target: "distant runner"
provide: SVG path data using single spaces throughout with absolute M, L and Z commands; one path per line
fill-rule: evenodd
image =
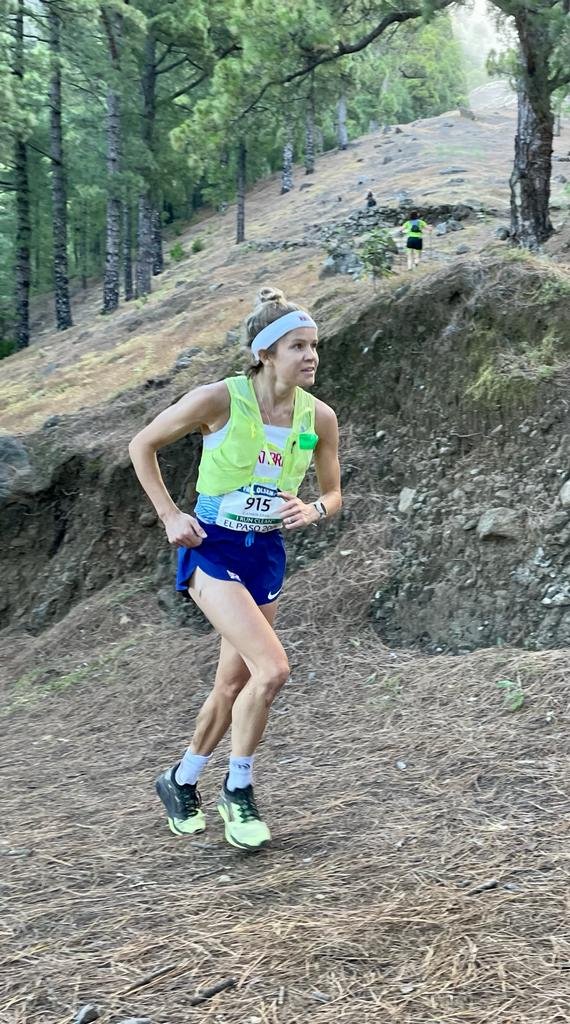
M 253 313 L 245 321 L 253 361 L 247 376 L 236 376 L 194 389 L 150 423 L 130 442 L 129 451 L 139 480 L 163 522 L 170 543 L 179 545 L 177 589 L 188 593 L 221 636 L 220 655 L 213 688 L 198 716 L 191 743 L 181 760 L 158 777 L 155 788 L 166 809 L 170 830 L 177 835 L 193 835 L 207 827 L 196 782 L 214 750 L 231 725 L 231 756 L 217 805 L 229 844 L 245 850 L 258 849 L 270 840 L 270 831 L 257 810 L 252 784 L 253 757 L 266 727 L 270 706 L 289 676 L 288 658 L 273 628 L 287 563 L 281 528 L 297 530 L 325 520 L 341 508 L 337 418 L 331 408 L 304 389 L 313 387 L 318 361 L 317 326 L 310 316 L 276 289 L 263 288 Z M 194 517 L 178 509 L 165 486 L 156 460 L 156 451 L 197 429 L 204 437 L 197 485 L 198 497 Z M 296 496 L 314 454 L 320 497 L 307 504 Z
M 420 218 L 417 212 L 412 212 L 409 218 L 403 225 L 401 230 L 406 233 L 407 265 L 407 270 L 412 270 L 414 266 L 418 267 L 423 247 L 423 234 L 427 229 L 431 230 L 428 224 Z

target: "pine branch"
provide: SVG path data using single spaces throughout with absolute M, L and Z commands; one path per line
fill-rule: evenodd
M 242 119 L 255 108 L 269 88 L 286 85 L 311 73 L 316 67 L 333 62 L 343 57 L 360 52 L 368 47 L 371 43 L 382 35 L 392 25 L 398 25 L 421 17 L 423 12 L 420 8 L 409 11 L 391 12 L 384 17 L 377 26 L 354 43 L 338 42 L 331 52 L 313 56 L 306 66 L 281 78 L 268 81 L 251 102 L 242 112 L 238 120 Z M 456 0 L 438 0 L 434 7 L 434 12 L 442 11 L 451 5 Z
M 160 67 L 163 61 L 169 56 L 173 49 L 173 45 L 174 44 L 170 43 L 165 45 L 165 49 L 162 55 L 156 63 L 155 67 L 157 71 Z
M 189 61 L 189 58 L 186 56 L 172 63 L 166 67 L 159 69 L 159 63 L 155 64 L 156 75 L 165 74 L 181 66 Z
M 570 68 L 565 70 L 560 70 L 554 77 L 549 80 L 549 88 L 551 93 L 564 86 L 570 84 Z

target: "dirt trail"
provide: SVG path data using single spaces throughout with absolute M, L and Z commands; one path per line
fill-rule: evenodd
M 62 587 L 72 551 L 95 525 L 102 547 L 84 555 L 94 571 L 112 557 L 126 575 L 75 592 L 69 612 L 34 637 L 17 616 L 0 645 L 0 727 L 2 742 L 1 884 L 0 1024 L 73 1024 L 78 1008 L 93 1001 L 104 1024 L 136 1017 L 158 1024 L 561 1024 L 569 1019 L 568 862 L 566 847 L 569 682 L 566 650 L 533 653 L 499 646 L 461 657 L 426 657 L 382 645 L 369 617 L 371 597 L 390 575 L 381 493 L 370 488 L 371 474 L 393 475 L 391 502 L 407 480 L 407 449 L 437 485 L 451 459 L 458 474 L 473 469 L 461 453 L 432 451 L 421 429 L 398 438 L 398 401 L 421 409 L 421 358 L 405 374 L 396 365 L 382 399 L 395 403 L 384 456 L 385 431 L 370 432 L 377 450 L 358 450 L 352 423 L 345 424 L 346 519 L 333 526 L 289 579 L 277 626 L 290 658 L 293 677 L 276 703 L 256 767 L 257 796 L 275 835 L 271 849 L 247 859 L 224 843 L 214 806 L 228 748 L 223 744 L 203 780 L 208 832 L 193 843 L 170 835 L 153 791 L 153 779 L 183 751 L 197 709 L 210 687 L 217 656 L 216 638 L 193 618 L 182 628 L 164 615 L 155 593 L 170 557 L 138 517 L 143 504 L 130 499 L 123 439 L 132 419 L 143 419 L 159 396 L 150 388 L 70 419 L 30 440 L 30 451 L 62 462 L 44 505 L 24 510 L 14 535 L 28 558 L 53 520 L 57 543 L 50 564 Z M 167 371 L 181 347 L 203 347 L 198 377 L 227 330 L 238 323 L 254 286 L 272 280 L 319 308 L 330 336 L 340 335 L 328 358 L 342 368 L 342 321 L 349 303 L 364 311 L 372 292 L 371 284 L 317 278 L 322 252 L 308 249 L 260 253 L 232 247 L 233 221 L 230 212 L 193 227 L 181 241 L 204 237 L 206 251 L 166 270 L 150 300 L 95 323 L 97 289 L 77 309 L 77 326 L 62 336 L 45 329 L 31 350 L 3 363 L 0 391 L 4 429 L 27 432 L 55 413 L 74 412 Z M 473 123 L 452 114 L 405 128 L 404 135 L 365 137 L 347 151 L 322 157 L 312 188 L 279 198 L 275 178 L 257 187 L 248 206 L 250 238 L 300 238 L 307 224 L 348 214 L 370 185 L 395 207 L 404 184 L 420 204 L 475 198 L 503 213 L 513 125 L 512 108 L 502 102 Z M 467 306 L 447 276 L 439 274 L 441 330 Z M 354 351 L 341 385 L 348 391 L 366 379 L 367 344 L 353 331 Z M 565 421 L 558 420 L 521 436 L 519 450 L 542 451 Z M 497 219 L 492 216 L 461 233 L 474 250 L 490 242 Z M 528 275 L 544 275 L 542 316 L 566 285 L 541 267 Z M 93 502 L 104 454 L 110 506 Z M 143 569 L 128 544 L 147 531 L 147 558 Z M 383 331 L 370 310 L 360 318 L 365 339 Z M 455 188 L 439 170 L 463 166 L 466 183 Z M 406 324 L 405 299 L 421 293 L 397 287 L 393 295 Z M 453 258 L 457 237 L 442 240 L 437 262 Z M 222 983 L 222 991 L 196 1006 L 196 993 Z M 542 490 L 554 502 L 558 463 Z M 160 394 L 171 397 L 180 383 L 174 377 Z M 482 259 L 472 264 L 475 277 L 486 273 Z M 185 475 L 169 454 L 167 470 Z

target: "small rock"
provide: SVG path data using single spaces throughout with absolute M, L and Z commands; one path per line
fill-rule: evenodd
M 439 171 L 440 175 L 449 175 L 465 173 L 467 169 L 462 167 L 450 167 Z
M 564 175 L 560 174 L 561 175 L 556 175 L 553 180 L 557 183 L 563 184 L 567 183 L 568 180 Z
M 239 329 L 230 329 L 226 334 L 225 345 L 229 347 L 240 343 L 241 339 L 241 334 Z
M 496 229 L 494 233 L 496 238 L 502 241 L 507 241 L 510 237 L 510 230 L 505 226 L 501 226 Z
M 453 208 L 451 212 L 453 218 L 459 221 L 468 219 L 471 215 L 473 211 L 471 207 L 466 204 L 462 203 L 457 203 Z
M 398 511 L 403 514 L 407 513 L 411 508 L 414 502 L 416 495 L 416 489 L 405 487 L 401 490 L 399 498 Z
M 570 606 L 570 590 L 564 588 L 550 596 L 546 596 L 541 602 L 544 606 L 551 607 L 563 607 Z
M 503 507 L 488 510 L 482 514 L 477 523 L 477 534 L 480 540 L 499 539 L 518 539 L 521 533 L 520 518 L 518 513 L 511 509 Z
M 213 284 L 209 286 L 209 291 L 213 292 L 223 287 L 223 282 L 219 282 Z
M 128 1018 L 124 1018 L 117 1022 L 117 1024 L 151 1024 L 151 1019 L 147 1017 L 143 1018 L 137 1017 L 130 1017 Z
M 470 247 L 466 244 L 461 244 L 461 245 L 457 247 L 456 252 L 457 255 L 461 255 L 469 253 L 471 251 Z
M 100 1012 L 96 1005 L 92 1004 L 87 1004 L 81 1008 L 76 1015 L 74 1024 L 90 1024 L 100 1018 Z
M 57 425 L 61 422 L 62 417 L 58 415 L 54 415 L 47 418 L 43 424 L 42 429 L 49 429 Z
M 139 517 L 139 524 L 145 527 L 151 527 L 155 525 L 157 521 L 157 514 L 153 511 L 149 510 L 142 513 Z
M 382 161 L 382 165 L 387 165 L 393 161 L 393 157 L 389 156 L 390 155 L 385 155 Z
M 0 435 L 0 498 L 6 497 L 18 490 L 19 483 L 30 477 L 31 469 L 26 449 L 22 442 L 16 438 L 8 435 Z
M 559 492 L 559 498 L 560 502 L 564 508 L 570 508 L 570 480 L 568 480 L 562 487 Z
M 403 760 L 398 760 L 396 763 L 396 767 L 401 771 L 405 771 L 407 768 L 407 763 Z
M 190 367 L 193 357 L 201 351 L 199 347 L 193 347 L 181 351 L 176 360 L 173 367 L 173 371 L 178 371 Z

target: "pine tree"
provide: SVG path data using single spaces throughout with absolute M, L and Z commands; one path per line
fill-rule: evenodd
M 55 314 L 57 330 L 64 330 L 72 326 L 72 319 L 68 280 L 67 229 L 67 190 L 62 127 L 61 20 L 57 6 L 52 1 L 43 5 L 47 8 L 47 14 L 51 63 L 49 93 L 50 119 L 50 141 L 52 188 L 53 256 Z

